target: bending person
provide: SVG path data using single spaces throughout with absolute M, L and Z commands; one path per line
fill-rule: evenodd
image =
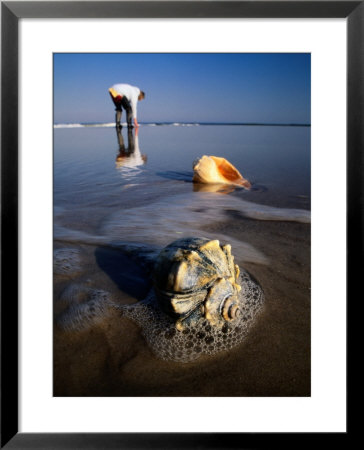
M 119 127 L 121 126 L 122 109 L 125 109 L 127 118 L 127 123 L 128 127 L 132 127 L 132 119 L 136 128 L 139 126 L 137 120 L 137 101 L 145 98 L 145 93 L 137 87 L 126 84 L 116 84 L 109 88 L 109 92 L 111 96 L 113 102 L 116 108 L 116 126 Z

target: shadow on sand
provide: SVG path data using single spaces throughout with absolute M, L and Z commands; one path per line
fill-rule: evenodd
M 97 247 L 95 253 L 96 261 L 98 265 L 118 287 L 122 291 L 138 300 L 141 300 L 145 298 L 150 290 L 151 284 L 147 270 L 142 267 L 122 252 L 116 249 L 112 249 L 105 247 Z

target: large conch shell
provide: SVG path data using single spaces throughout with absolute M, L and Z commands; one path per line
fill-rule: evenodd
M 224 158 L 204 155 L 193 163 L 193 168 L 194 172 L 193 181 L 197 183 L 207 183 L 230 184 L 243 187 L 249 189 L 251 186 L 250 182 L 244 178 L 236 168 L 228 161 Z
M 240 269 L 234 262 L 234 258 L 231 253 L 231 246 L 227 244 L 222 246 L 219 241 L 202 238 L 190 237 L 174 241 L 162 250 L 156 260 L 153 274 L 154 290 L 160 305 L 167 314 L 176 319 L 176 329 L 181 331 L 187 326 L 195 326 L 203 316 L 212 326 L 222 327 L 226 322 L 235 320 L 239 316 L 241 304 L 238 294 L 241 290 L 239 279 Z

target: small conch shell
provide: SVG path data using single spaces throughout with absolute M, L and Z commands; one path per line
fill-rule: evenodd
M 244 178 L 236 168 L 228 161 L 224 158 L 204 155 L 193 163 L 193 168 L 194 172 L 193 181 L 199 183 L 214 183 L 231 184 L 243 187 L 249 189 L 251 186 L 250 182 Z

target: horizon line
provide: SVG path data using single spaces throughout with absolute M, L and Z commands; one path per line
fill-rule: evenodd
M 257 122 L 212 122 L 190 121 L 140 121 L 138 125 L 170 125 L 177 124 L 186 125 L 190 124 L 195 125 L 195 124 L 202 125 L 239 126 L 295 126 L 310 127 L 311 123 L 293 123 L 287 122 L 279 123 Z M 54 125 L 85 125 L 83 126 L 92 125 L 101 125 L 112 124 L 115 122 L 54 122 L 53 126 Z

